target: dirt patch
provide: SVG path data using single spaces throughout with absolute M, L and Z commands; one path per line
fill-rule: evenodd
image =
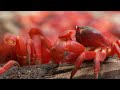
M 6 72 L 0 76 L 0 79 L 44 79 L 47 74 L 52 74 L 54 72 L 57 65 L 53 64 L 47 64 L 45 65 L 36 65 L 28 66 L 20 67 L 14 66 L 11 68 Z
M 58 68 L 58 66 L 54 64 L 47 64 L 45 65 L 35 65 L 20 67 L 14 66 L 11 68 L 5 73 L 1 75 L 0 74 L 0 79 L 69 79 L 70 77 L 71 71 L 74 67 L 74 65 L 65 64 L 61 64 Z M 105 62 L 101 64 L 101 69 L 99 77 L 99 79 L 120 79 L 120 59 L 119 61 L 117 57 L 113 57 L 115 58 L 110 58 Z M 93 79 L 95 78 L 93 68 L 93 64 L 94 66 L 93 62 L 86 62 L 84 63 L 83 63 L 81 67 L 76 74 L 73 79 Z

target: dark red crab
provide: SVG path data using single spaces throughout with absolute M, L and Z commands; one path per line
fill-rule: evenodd
M 97 79 L 98 77 L 98 76 L 100 69 L 100 63 L 104 61 L 106 58 L 106 57 L 115 55 L 116 53 L 120 59 L 120 40 L 119 40 L 115 42 L 114 43 L 109 41 L 102 33 L 94 28 L 88 26 L 84 26 L 82 27 L 76 27 L 76 38 L 77 42 L 78 42 L 85 46 L 85 47 L 89 47 L 89 51 L 91 51 L 95 53 L 96 54 L 91 55 L 85 51 L 81 54 L 79 58 L 76 62 L 75 67 L 72 72 L 71 75 L 71 79 L 75 74 L 76 72 L 79 68 L 84 60 L 93 60 L 95 65 L 94 68 L 94 72 Z

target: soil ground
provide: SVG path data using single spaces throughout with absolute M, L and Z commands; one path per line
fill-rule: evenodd
M 58 68 L 58 66 L 54 64 L 47 64 L 45 65 L 34 65 L 21 67 L 15 66 L 12 67 L 6 72 L 0 76 L 0 79 L 69 79 L 71 72 L 74 67 L 74 65 L 65 64 L 61 64 Z M 119 61 L 117 57 L 113 57 L 115 58 L 110 58 L 103 63 L 101 63 L 101 68 L 100 72 L 99 79 L 120 79 L 120 59 Z M 76 74 L 73 79 L 94 79 L 95 77 L 93 71 L 94 73 L 93 66 L 94 65 L 92 61 L 90 62 L 84 62 L 81 67 Z

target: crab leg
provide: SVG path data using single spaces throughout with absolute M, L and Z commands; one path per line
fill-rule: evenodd
M 100 62 L 103 62 L 105 60 L 106 56 L 106 50 L 102 49 L 104 50 L 100 49 L 102 50 L 99 49 L 98 51 L 96 48 L 96 52 L 94 51 L 86 51 L 81 54 L 77 59 L 77 61 L 75 65 L 75 67 L 72 72 L 71 75 L 70 79 L 71 78 L 75 75 L 75 74 L 81 65 L 84 60 L 90 60 L 94 59 L 95 66 L 94 67 L 94 71 L 96 79 L 98 79 L 98 76 L 100 68 Z
M 94 61 L 95 67 L 94 65 L 94 70 L 95 78 L 98 79 L 98 77 L 100 69 L 100 62 L 103 62 L 105 59 L 107 55 L 106 56 L 106 52 L 103 48 L 102 52 L 101 50 L 97 50 L 96 53 L 96 55 Z
M 51 59 L 50 52 L 49 50 L 53 47 L 52 46 L 49 40 L 44 36 L 40 30 L 36 28 L 32 28 L 29 33 L 30 36 L 33 41 L 33 47 L 35 48 L 35 52 L 36 56 L 38 59 L 40 64 L 48 63 L 50 60 Z
M 117 53 L 117 54 L 120 59 L 120 40 L 118 40 L 117 42 L 116 40 L 116 44 L 115 42 L 112 47 L 113 47 L 111 52 L 112 52 L 113 55 Z
M 20 65 L 24 65 L 28 64 L 29 61 L 27 60 L 26 62 L 27 56 L 27 49 L 26 44 L 23 40 L 23 39 L 18 36 L 17 35 L 16 44 L 16 49 L 15 47 L 17 56 L 17 61 L 18 61 Z
M 8 61 L 3 67 L 0 67 L 0 75 L 7 71 L 9 69 L 14 65 L 15 65 L 19 66 L 18 62 L 13 60 Z
M 43 41 L 45 40 L 42 40 L 41 45 L 41 54 L 42 64 L 46 64 L 50 62 L 49 61 L 51 60 L 50 52 L 48 48 L 47 49 Z
M 33 39 L 35 35 L 36 36 L 40 39 L 44 41 L 42 41 L 46 47 L 50 50 L 52 48 L 52 44 L 51 43 L 44 35 L 41 31 L 40 29 L 36 28 L 31 28 L 31 31 L 30 29 L 29 34 L 32 40 Z
M 32 64 L 32 60 L 33 56 L 32 58 L 33 55 L 31 47 L 32 44 L 32 40 L 30 38 L 27 42 L 27 46 L 26 44 L 27 50 L 27 56 L 29 65 Z
M 75 74 L 81 65 L 84 60 L 90 60 L 94 58 L 96 54 L 94 51 L 85 51 L 82 53 L 81 54 L 77 59 L 75 64 L 75 68 L 72 70 L 70 78 L 71 80 L 72 78 Z

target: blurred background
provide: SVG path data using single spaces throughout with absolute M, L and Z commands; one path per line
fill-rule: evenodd
M 75 29 L 75 26 L 91 26 L 97 29 L 103 33 L 106 37 L 108 37 L 111 42 L 115 42 L 114 41 L 119 39 L 120 37 L 120 11 L 0 11 L 0 39 L 2 39 L 3 35 L 7 32 L 18 35 L 24 35 L 28 32 L 31 27 L 36 27 L 40 28 L 40 29 L 49 39 L 53 44 L 55 42 L 59 34 L 64 31 L 70 29 Z

